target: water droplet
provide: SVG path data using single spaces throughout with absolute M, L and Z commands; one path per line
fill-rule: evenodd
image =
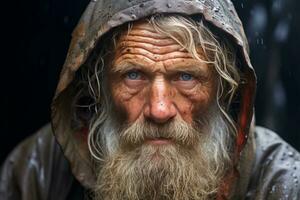
M 169 8 L 171 8 L 173 6 L 169 3 L 168 3 L 165 5 Z
M 137 18 L 135 14 L 131 14 L 131 18 L 134 19 L 136 19 Z
M 92 2 L 97 2 L 97 0 L 92 0 Z
M 266 151 L 266 147 L 263 147 L 262 150 L 265 151 Z
M 298 184 L 298 179 L 294 179 L 294 183 Z
M 244 8 L 244 4 L 242 2 L 241 4 L 241 8 Z
M 272 161 L 273 159 L 273 157 L 269 157 L 268 160 Z
M 297 170 L 297 166 L 294 166 L 293 169 L 296 170 Z
M 290 151 L 289 153 L 288 151 L 288 156 L 291 157 L 295 156 L 294 155 L 294 153 Z
M 220 7 L 214 7 L 213 10 L 215 12 L 219 12 L 220 11 Z
M 145 6 L 144 2 L 143 4 L 142 2 L 139 6 L 140 8 L 141 6 L 141 8 Z

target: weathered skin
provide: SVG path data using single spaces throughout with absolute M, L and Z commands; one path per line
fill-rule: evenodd
M 47 126 L 19 145 L 8 157 L 1 169 L 0 180 L 0 200 L 48 200 L 85 199 L 83 190 L 93 189 L 96 180 L 86 142 L 86 128 L 79 124 L 74 125 L 70 119 L 73 115 L 71 107 L 75 93 L 74 78 L 79 69 L 83 66 L 96 46 L 101 44 L 102 37 L 112 29 L 133 21 L 138 21 L 158 13 L 164 14 L 175 13 L 192 17 L 196 20 L 203 19 L 220 33 L 221 38 L 227 38 L 234 45 L 240 62 L 238 67 L 243 76 L 243 81 L 239 86 L 239 98 L 233 103 L 238 103 L 233 111 L 237 117 L 238 131 L 235 151 L 236 155 L 235 163 L 236 169 L 234 177 L 227 176 L 218 194 L 219 199 L 231 199 L 236 200 L 245 199 L 266 200 L 289 199 L 296 200 L 300 199 L 300 154 L 287 144 L 274 133 L 268 130 L 254 126 L 253 115 L 253 107 L 256 85 L 255 73 L 250 61 L 247 40 L 240 20 L 230 0 L 97 0 L 91 1 L 73 33 L 72 41 L 60 78 L 52 106 L 52 127 Z M 135 120 L 139 115 L 143 117 L 150 116 L 158 122 L 163 121 L 174 115 L 174 100 L 170 98 L 174 95 L 177 103 L 188 102 L 192 103 L 194 97 L 183 94 L 182 90 L 178 91 L 178 85 L 173 85 L 168 73 L 167 66 L 174 66 L 165 61 L 163 65 L 150 65 L 157 60 L 171 59 L 175 54 L 164 54 L 171 50 L 188 61 L 190 56 L 185 53 L 170 39 L 165 39 L 151 33 L 152 37 L 138 37 L 133 30 L 127 39 L 144 45 L 143 50 L 138 53 L 143 55 L 144 68 L 151 69 L 148 78 L 148 89 L 137 92 L 140 96 L 144 91 L 148 96 L 138 99 L 138 95 L 128 94 L 126 103 L 134 100 L 144 102 L 145 107 L 149 107 L 148 111 L 144 107 L 136 108 L 130 120 Z M 195 108 L 187 105 L 186 109 L 175 110 L 176 117 L 181 117 L 187 120 Z M 199 91 L 204 103 L 212 101 L 200 93 L 212 93 L 214 85 Z M 165 89 L 169 89 L 172 85 L 172 92 L 164 94 Z M 119 107 L 123 106 L 126 113 L 125 103 L 119 102 Z M 147 47 L 152 48 L 152 52 L 146 51 Z M 150 109 L 152 104 L 156 105 L 155 109 Z M 162 58 L 160 54 L 169 55 Z M 162 100 L 164 107 L 159 106 Z M 118 52 L 122 55 L 121 47 Z M 131 56 L 136 52 L 131 51 Z M 153 82 L 153 80 L 164 80 L 160 81 Z
M 127 117 L 129 124 L 138 120 L 142 120 L 149 119 L 157 123 L 164 123 L 175 117 L 192 124 L 194 113 L 201 114 L 208 109 L 210 104 L 213 100 L 215 92 L 215 76 L 211 76 L 213 70 L 205 63 L 197 60 L 177 43 L 173 40 L 165 37 L 158 33 L 145 22 L 134 26 L 132 30 L 121 38 L 117 45 L 116 52 L 110 72 L 110 85 L 113 98 L 117 107 L 124 111 Z M 130 74 L 137 77 L 130 78 Z M 185 76 L 188 80 L 183 79 Z

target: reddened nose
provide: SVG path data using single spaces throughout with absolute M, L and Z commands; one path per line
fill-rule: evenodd
M 157 123 L 164 123 L 175 117 L 177 113 L 177 111 L 172 98 L 171 94 L 171 90 L 168 85 L 166 81 L 162 79 L 159 79 L 154 81 L 149 92 L 147 103 L 144 112 L 145 117 Z

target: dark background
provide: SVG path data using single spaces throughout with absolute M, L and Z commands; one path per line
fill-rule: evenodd
M 60 70 L 65 58 L 73 29 L 89 1 L 85 0 L 34 0 L 20 1 L 16 0 L 1 6 L 2 37 L 1 82 L 1 109 L 1 139 L 0 164 L 8 154 L 22 139 L 33 133 L 50 120 L 50 103 L 55 90 Z M 300 121 L 300 55 L 299 51 L 300 43 L 300 18 L 299 8 L 300 1 L 296 0 L 233 0 L 236 8 L 244 24 L 250 44 L 252 61 L 258 76 L 258 90 L 256 104 L 256 116 L 257 124 L 265 126 L 274 130 L 297 149 L 300 150 L 300 133 L 299 129 Z

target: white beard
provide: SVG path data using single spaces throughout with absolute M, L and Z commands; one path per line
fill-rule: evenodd
M 97 184 L 95 188 L 95 200 L 101 199 L 108 200 L 138 200 L 143 199 L 147 200 L 151 199 L 156 200 L 186 200 L 213 199 L 218 191 L 218 187 L 224 175 L 231 166 L 230 151 L 234 136 L 231 130 L 216 106 L 213 106 L 205 118 L 199 120 L 200 127 L 195 127 L 187 124 L 179 120 L 175 121 L 168 125 L 162 127 L 146 122 L 136 122 L 126 128 L 121 129 L 117 122 L 109 119 L 102 125 L 97 134 L 101 136 L 94 147 L 101 147 L 101 157 L 102 161 L 98 164 Z M 142 135 L 162 137 L 174 137 L 174 144 L 158 146 L 146 144 Z

